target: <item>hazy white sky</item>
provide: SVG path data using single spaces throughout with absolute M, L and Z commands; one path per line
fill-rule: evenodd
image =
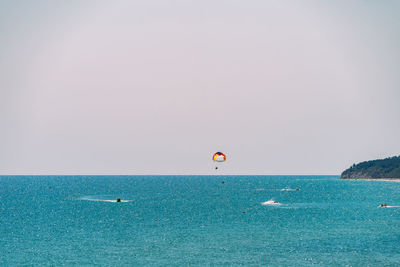
M 229 160 L 221 165 L 218 174 L 338 174 L 354 162 L 400 154 L 400 1 L 245 1 L 241 0 L 211 1 L 12 1 L 2 0 L 0 8 L 0 174 L 216 174 L 211 157 L 215 151 L 224 151 Z

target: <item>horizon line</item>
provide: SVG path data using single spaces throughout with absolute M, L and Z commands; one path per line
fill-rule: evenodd
M 340 174 L 0 174 L 0 178 L 2 176 L 340 176 Z

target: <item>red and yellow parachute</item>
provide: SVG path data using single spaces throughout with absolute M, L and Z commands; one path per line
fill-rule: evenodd
M 215 152 L 212 158 L 214 162 L 225 162 L 226 160 L 226 155 L 224 153 L 220 152 L 216 152 L 216 154 Z

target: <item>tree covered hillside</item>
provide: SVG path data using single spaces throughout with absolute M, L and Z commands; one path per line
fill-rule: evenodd
M 390 157 L 390 158 L 374 160 L 362 162 L 357 164 L 353 164 L 351 167 L 344 171 L 341 175 L 341 179 L 360 179 L 365 178 L 369 179 L 386 178 L 400 178 L 400 156 Z

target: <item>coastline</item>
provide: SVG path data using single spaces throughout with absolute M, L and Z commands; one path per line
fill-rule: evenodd
M 400 182 L 400 178 L 339 178 L 339 180 L 355 180 L 372 181 L 377 181 L 394 182 Z

